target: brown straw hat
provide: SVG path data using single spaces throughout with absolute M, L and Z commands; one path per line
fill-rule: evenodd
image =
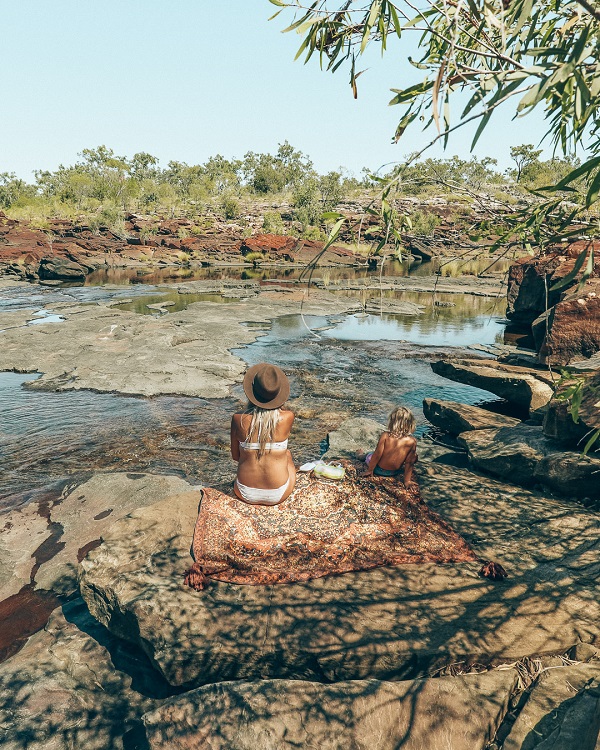
M 244 377 L 243 388 L 246 395 L 251 403 L 264 409 L 275 409 L 280 407 L 288 400 L 290 393 L 290 385 L 286 375 L 279 367 L 266 363 L 260 363 L 249 368 Z

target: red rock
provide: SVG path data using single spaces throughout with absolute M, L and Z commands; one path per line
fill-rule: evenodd
M 544 335 L 538 337 L 541 341 L 539 349 L 539 357 L 541 362 L 555 366 L 568 364 L 571 360 L 590 357 L 600 350 L 600 279 L 589 279 L 581 291 L 574 290 L 569 293 L 548 312 L 548 331 L 542 330 Z
M 541 256 L 520 259 L 509 268 L 507 299 L 507 317 L 516 325 L 528 326 L 548 309 L 557 303 L 566 290 L 549 291 L 551 287 L 558 281 L 566 277 L 574 266 L 576 257 L 590 246 L 594 247 L 596 261 L 592 276 L 600 276 L 600 243 L 579 240 L 570 244 L 556 247 L 553 251 Z

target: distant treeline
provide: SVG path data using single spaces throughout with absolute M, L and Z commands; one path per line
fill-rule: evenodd
M 119 224 L 127 211 L 195 217 L 218 211 L 228 219 L 235 219 L 242 213 L 244 201 L 258 198 L 289 203 L 296 219 L 306 231 L 319 225 L 321 215 L 344 200 L 375 193 L 378 178 L 365 168 L 359 178 L 342 169 L 321 174 L 316 171 L 310 158 L 285 141 L 274 154 L 249 152 L 241 159 L 230 160 L 217 154 L 198 166 L 171 160 L 164 169 L 157 158 L 142 151 L 129 158 L 117 155 L 107 146 L 83 150 L 75 164 L 60 167 L 55 171 L 36 171 L 34 183 L 29 183 L 9 173 L 0 173 L 0 208 L 15 218 L 29 220 L 41 227 L 48 218 L 64 217 L 97 226 Z M 474 191 L 501 191 L 537 187 L 559 179 L 573 167 L 574 160 L 539 161 L 540 152 L 527 143 L 510 149 L 516 167 L 504 173 L 498 172 L 496 159 L 488 158 L 463 160 L 455 156 L 447 159 L 426 159 L 411 164 L 409 159 L 398 183 L 398 195 L 425 196 L 434 192 L 453 192 L 459 185 Z M 272 212 L 270 223 L 278 224 L 276 212 Z

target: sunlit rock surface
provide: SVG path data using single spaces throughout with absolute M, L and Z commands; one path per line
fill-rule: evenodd
M 519 420 L 477 407 L 449 401 L 428 398 L 423 400 L 423 409 L 425 418 L 434 425 L 453 435 L 457 435 L 466 431 L 519 425 Z
M 192 748 L 211 750 L 283 750 L 314 747 L 323 750 L 418 750 L 449 747 L 453 750 L 482 750 L 493 736 L 505 712 L 518 675 L 514 669 L 453 677 L 399 682 L 383 682 L 375 680 L 340 682 L 330 685 L 306 681 L 272 680 L 253 682 L 227 682 L 200 688 L 168 701 L 159 708 L 143 717 L 151 750 L 182 750 Z
M 548 371 L 508 365 L 492 360 L 480 360 L 439 361 L 433 362 L 431 366 L 435 373 L 452 380 L 486 390 L 524 409 L 532 411 L 545 406 L 550 400 L 553 394 L 553 379 Z

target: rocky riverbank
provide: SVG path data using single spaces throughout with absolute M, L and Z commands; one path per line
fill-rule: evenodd
M 571 503 L 495 481 L 454 466 L 453 452 L 434 447 L 424 452 L 419 474 L 424 499 L 458 530 L 481 555 L 503 561 L 510 578 L 498 585 L 476 576 L 476 564 L 398 566 L 285 586 L 249 587 L 215 584 L 201 594 L 181 586 L 181 573 L 189 563 L 189 546 L 199 495 L 186 483 L 170 478 L 118 475 L 92 477 L 63 498 L 65 516 L 89 504 L 103 542 L 81 562 L 81 587 L 96 622 L 78 598 L 63 606 L 17 655 L 0 666 L 2 746 L 14 750 L 83 746 L 94 748 L 276 748 L 320 742 L 324 747 L 391 748 L 400 737 L 408 748 L 428 747 L 433 736 L 460 750 L 484 749 L 492 739 L 505 748 L 535 747 L 558 732 L 594 736 L 594 694 L 600 673 L 598 655 L 597 514 Z M 370 442 L 382 427 L 367 420 L 352 420 L 329 437 L 330 455 L 353 455 L 357 445 Z
M 485 558 L 499 560 L 510 572 L 507 581 L 494 584 L 477 576 L 478 565 L 405 565 L 284 586 L 246 587 L 216 584 L 200 594 L 182 586 L 199 495 L 190 477 L 133 471 L 78 473 L 40 499 L 2 516 L 0 600 L 6 661 L 0 667 L 0 737 L 8 750 L 207 747 L 273 750 L 295 745 L 387 749 L 398 744 L 417 750 L 439 740 L 458 750 L 533 748 L 576 736 L 582 750 L 593 750 L 598 734 L 599 632 L 597 457 L 581 458 L 577 441 L 596 425 L 598 384 L 591 359 L 580 359 L 573 371 L 589 370 L 580 406 L 580 424 L 574 425 L 565 401 L 554 396 L 554 375 L 531 353 L 486 347 L 482 357 L 438 345 L 421 348 L 418 357 L 433 364 L 433 376 L 450 388 L 480 388 L 514 404 L 510 416 L 445 398 L 428 398 L 423 413 L 444 434 L 441 443 L 421 439 L 419 475 L 423 498 Z M 402 292 L 503 294 L 497 280 L 433 278 L 317 284 L 308 297 L 298 283 L 202 282 L 170 285 L 169 294 L 193 300 L 179 308 L 144 299 L 156 288 L 57 289 L 4 281 L 0 293 L 1 369 L 44 373 L 32 386 L 54 392 L 85 389 L 150 396 L 169 394 L 234 398 L 245 363 L 237 347 L 257 344 L 270 326 L 283 329 L 300 310 L 321 320 L 308 336 L 276 352 L 292 378 L 297 461 L 314 457 L 329 424 L 328 457 L 350 456 L 373 445 L 382 427 L 375 420 L 349 419 L 353 409 L 367 411 L 376 397 L 383 413 L 404 397 L 394 366 L 409 373 L 416 348 L 405 342 L 325 342 L 326 328 L 350 311 L 400 312 L 417 322 L 424 314 L 422 305 L 402 298 Z M 228 445 L 219 431 L 212 454 L 202 453 L 210 484 L 231 483 L 232 467 L 224 464 Z M 32 289 L 37 307 L 60 320 L 33 326 Z M 148 317 L 122 307 L 137 300 L 161 308 Z M 25 627 L 21 613 L 34 603 L 39 619 Z M 51 615 L 45 630 L 29 636 Z M 424 366 L 414 376 L 417 391 Z

